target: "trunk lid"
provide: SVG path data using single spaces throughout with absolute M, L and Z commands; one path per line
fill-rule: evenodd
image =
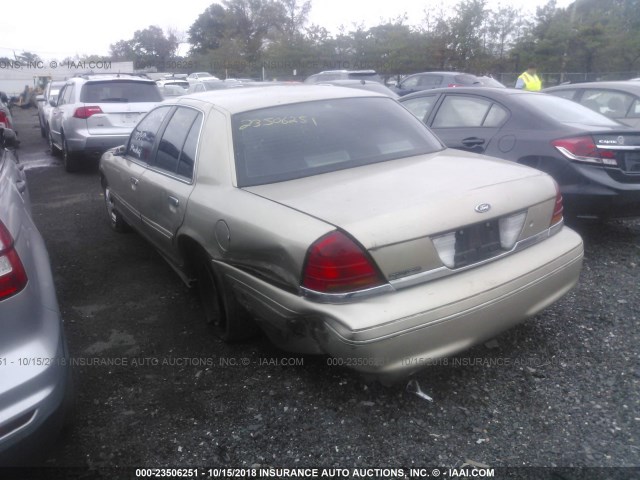
M 273 184 L 248 187 L 245 190 L 307 214 L 340 228 L 352 235 L 369 251 L 389 245 L 403 243 L 522 210 L 555 197 L 555 189 L 551 178 L 536 170 L 505 161 L 448 149 L 437 153 L 386 162 Z M 490 210 L 479 214 L 475 208 L 482 204 L 490 204 Z

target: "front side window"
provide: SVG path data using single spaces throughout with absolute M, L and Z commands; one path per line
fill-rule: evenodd
M 237 181 L 240 187 L 272 183 L 439 151 L 444 147 L 435 136 L 408 111 L 389 98 L 360 97 L 362 98 L 331 99 L 279 106 L 237 114 L 232 117 L 232 123 Z
M 132 132 L 127 147 L 126 155 L 138 160 L 146 163 L 150 160 L 157 134 L 166 116 L 172 107 L 164 106 L 155 109 L 148 113 L 138 124 Z

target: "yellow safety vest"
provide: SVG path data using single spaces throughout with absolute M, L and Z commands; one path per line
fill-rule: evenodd
M 542 87 L 542 82 L 537 74 L 531 75 L 525 71 L 519 78 L 523 79 L 524 85 L 523 90 L 532 91 L 540 91 Z

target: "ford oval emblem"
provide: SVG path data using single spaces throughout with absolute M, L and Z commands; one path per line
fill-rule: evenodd
M 484 213 L 488 212 L 491 208 L 491 205 L 487 203 L 481 203 L 475 207 L 475 211 L 479 213 Z

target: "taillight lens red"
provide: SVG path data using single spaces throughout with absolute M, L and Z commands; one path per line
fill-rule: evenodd
M 99 106 L 83 106 L 85 107 L 80 107 L 76 109 L 73 116 L 80 119 L 86 119 L 90 117 L 95 114 L 103 113 Z
M 14 247 L 13 239 L 4 224 L 0 220 L 0 301 L 12 296 L 23 290 L 27 283 L 27 276 L 21 261 Z
M 363 248 L 345 234 L 339 231 L 335 231 L 320 238 L 309 248 L 303 272 L 302 286 L 313 291 L 324 293 L 347 293 L 375 287 L 384 284 L 385 281 L 372 260 Z
M 565 138 L 552 141 L 552 145 L 568 158 L 572 160 L 615 166 L 616 166 L 615 151 L 598 148 L 590 136 L 583 136 L 581 137 Z
M 553 226 L 563 220 L 563 200 L 558 184 L 555 184 L 556 190 L 556 196 L 554 208 L 551 221 L 549 226 Z
M 8 128 L 12 128 L 7 115 L 5 111 L 0 110 L 0 127 Z

